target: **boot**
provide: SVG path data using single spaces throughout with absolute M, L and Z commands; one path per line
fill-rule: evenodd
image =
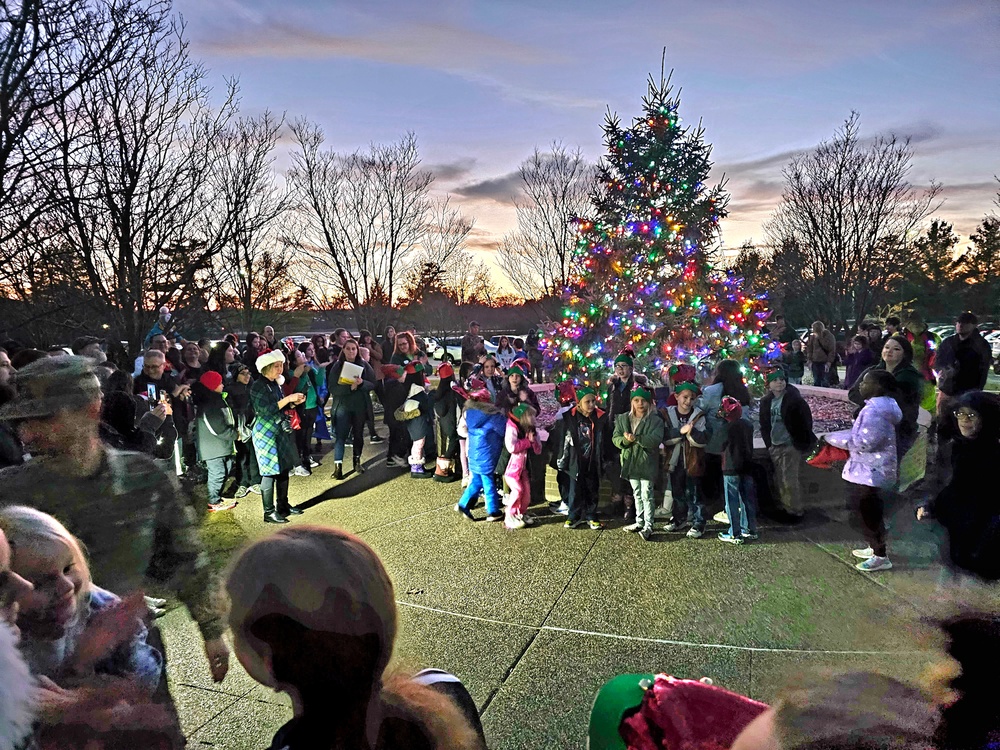
M 353 458 L 353 466 L 355 474 L 362 474 L 365 470 L 362 465 L 361 459 L 358 457 Z
M 344 478 L 342 465 L 342 461 L 336 461 L 335 464 L 335 471 L 331 477 L 337 480 L 341 480 Z
M 281 524 L 290 523 L 286 518 L 280 515 L 277 512 L 273 511 L 271 513 L 265 514 L 264 519 L 264 523 Z
M 427 473 L 423 465 L 421 464 L 410 464 L 410 476 L 414 479 L 426 479 L 431 477 L 432 475 Z
M 439 457 L 436 462 L 436 469 L 433 477 L 436 482 L 449 483 L 456 481 L 458 478 L 450 469 L 450 461 Z

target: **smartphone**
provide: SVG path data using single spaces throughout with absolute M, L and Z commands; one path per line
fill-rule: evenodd
M 157 387 L 153 384 L 147 384 L 147 398 L 150 403 L 154 403 L 157 399 Z

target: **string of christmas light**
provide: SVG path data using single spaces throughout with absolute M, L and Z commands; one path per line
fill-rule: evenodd
M 720 219 L 727 214 L 728 196 L 720 184 L 707 189 L 711 146 L 705 143 L 703 130 L 684 127 L 678 115 L 679 97 L 673 94 L 669 79 L 657 82 L 650 78 L 642 114 L 624 129 L 616 115 L 608 115 L 603 130 L 607 152 L 599 167 L 599 188 L 592 197 L 592 216 L 573 218 L 578 239 L 572 260 L 570 281 L 563 294 L 564 308 L 561 320 L 554 323 L 544 344 L 557 379 L 569 379 L 579 385 L 600 385 L 610 376 L 616 355 L 628 347 L 636 353 L 636 368 L 656 378 L 667 365 L 682 362 L 706 369 L 725 357 L 740 360 L 751 384 L 759 384 L 764 363 L 780 353 L 762 331 L 767 314 L 765 298 L 742 288 L 742 279 L 712 266 L 709 250 L 718 236 Z

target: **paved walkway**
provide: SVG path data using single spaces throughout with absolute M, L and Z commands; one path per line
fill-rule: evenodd
M 892 523 L 890 553 L 897 568 L 877 575 L 856 572 L 849 552 L 860 540 L 844 523 L 835 497 L 796 529 L 765 524 L 759 542 L 739 547 L 719 543 L 712 532 L 699 541 L 659 532 L 649 544 L 616 525 L 603 531 L 569 530 L 542 505 L 535 509 L 542 523 L 536 528 L 509 533 L 499 524 L 469 523 L 452 510 L 461 486 L 414 480 L 384 466 L 383 451 L 366 445 L 367 473 L 334 483 L 326 466 L 310 478 L 292 478 L 293 503 L 304 503 L 308 513 L 292 522 L 329 523 L 359 534 L 381 555 L 395 583 L 401 622 L 396 658 L 406 668 L 437 666 L 460 675 L 478 703 L 492 749 L 582 748 L 592 697 L 603 682 L 621 672 L 665 671 L 685 677 L 711 676 L 719 685 L 769 701 L 787 680 L 802 671 L 828 667 L 876 669 L 914 680 L 937 658 L 934 631 L 923 623 L 938 574 L 934 528 L 910 521 L 910 509 L 902 509 Z M 173 609 L 162 621 L 170 659 L 169 674 L 191 748 L 261 749 L 290 714 L 285 698 L 255 684 L 234 659 L 228 678 L 219 687 L 211 683 L 195 629 L 183 609 Z M 231 549 L 274 528 L 263 525 L 258 497 L 248 496 L 235 511 L 205 518 L 205 534 L 221 568 Z

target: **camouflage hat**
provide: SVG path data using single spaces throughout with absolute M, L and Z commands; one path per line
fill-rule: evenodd
M 78 355 L 54 358 L 49 357 L 35 361 L 17 372 L 14 381 L 17 397 L 0 409 L 0 420 L 44 419 L 63 411 L 85 408 L 101 398 L 101 388 L 90 359 Z

